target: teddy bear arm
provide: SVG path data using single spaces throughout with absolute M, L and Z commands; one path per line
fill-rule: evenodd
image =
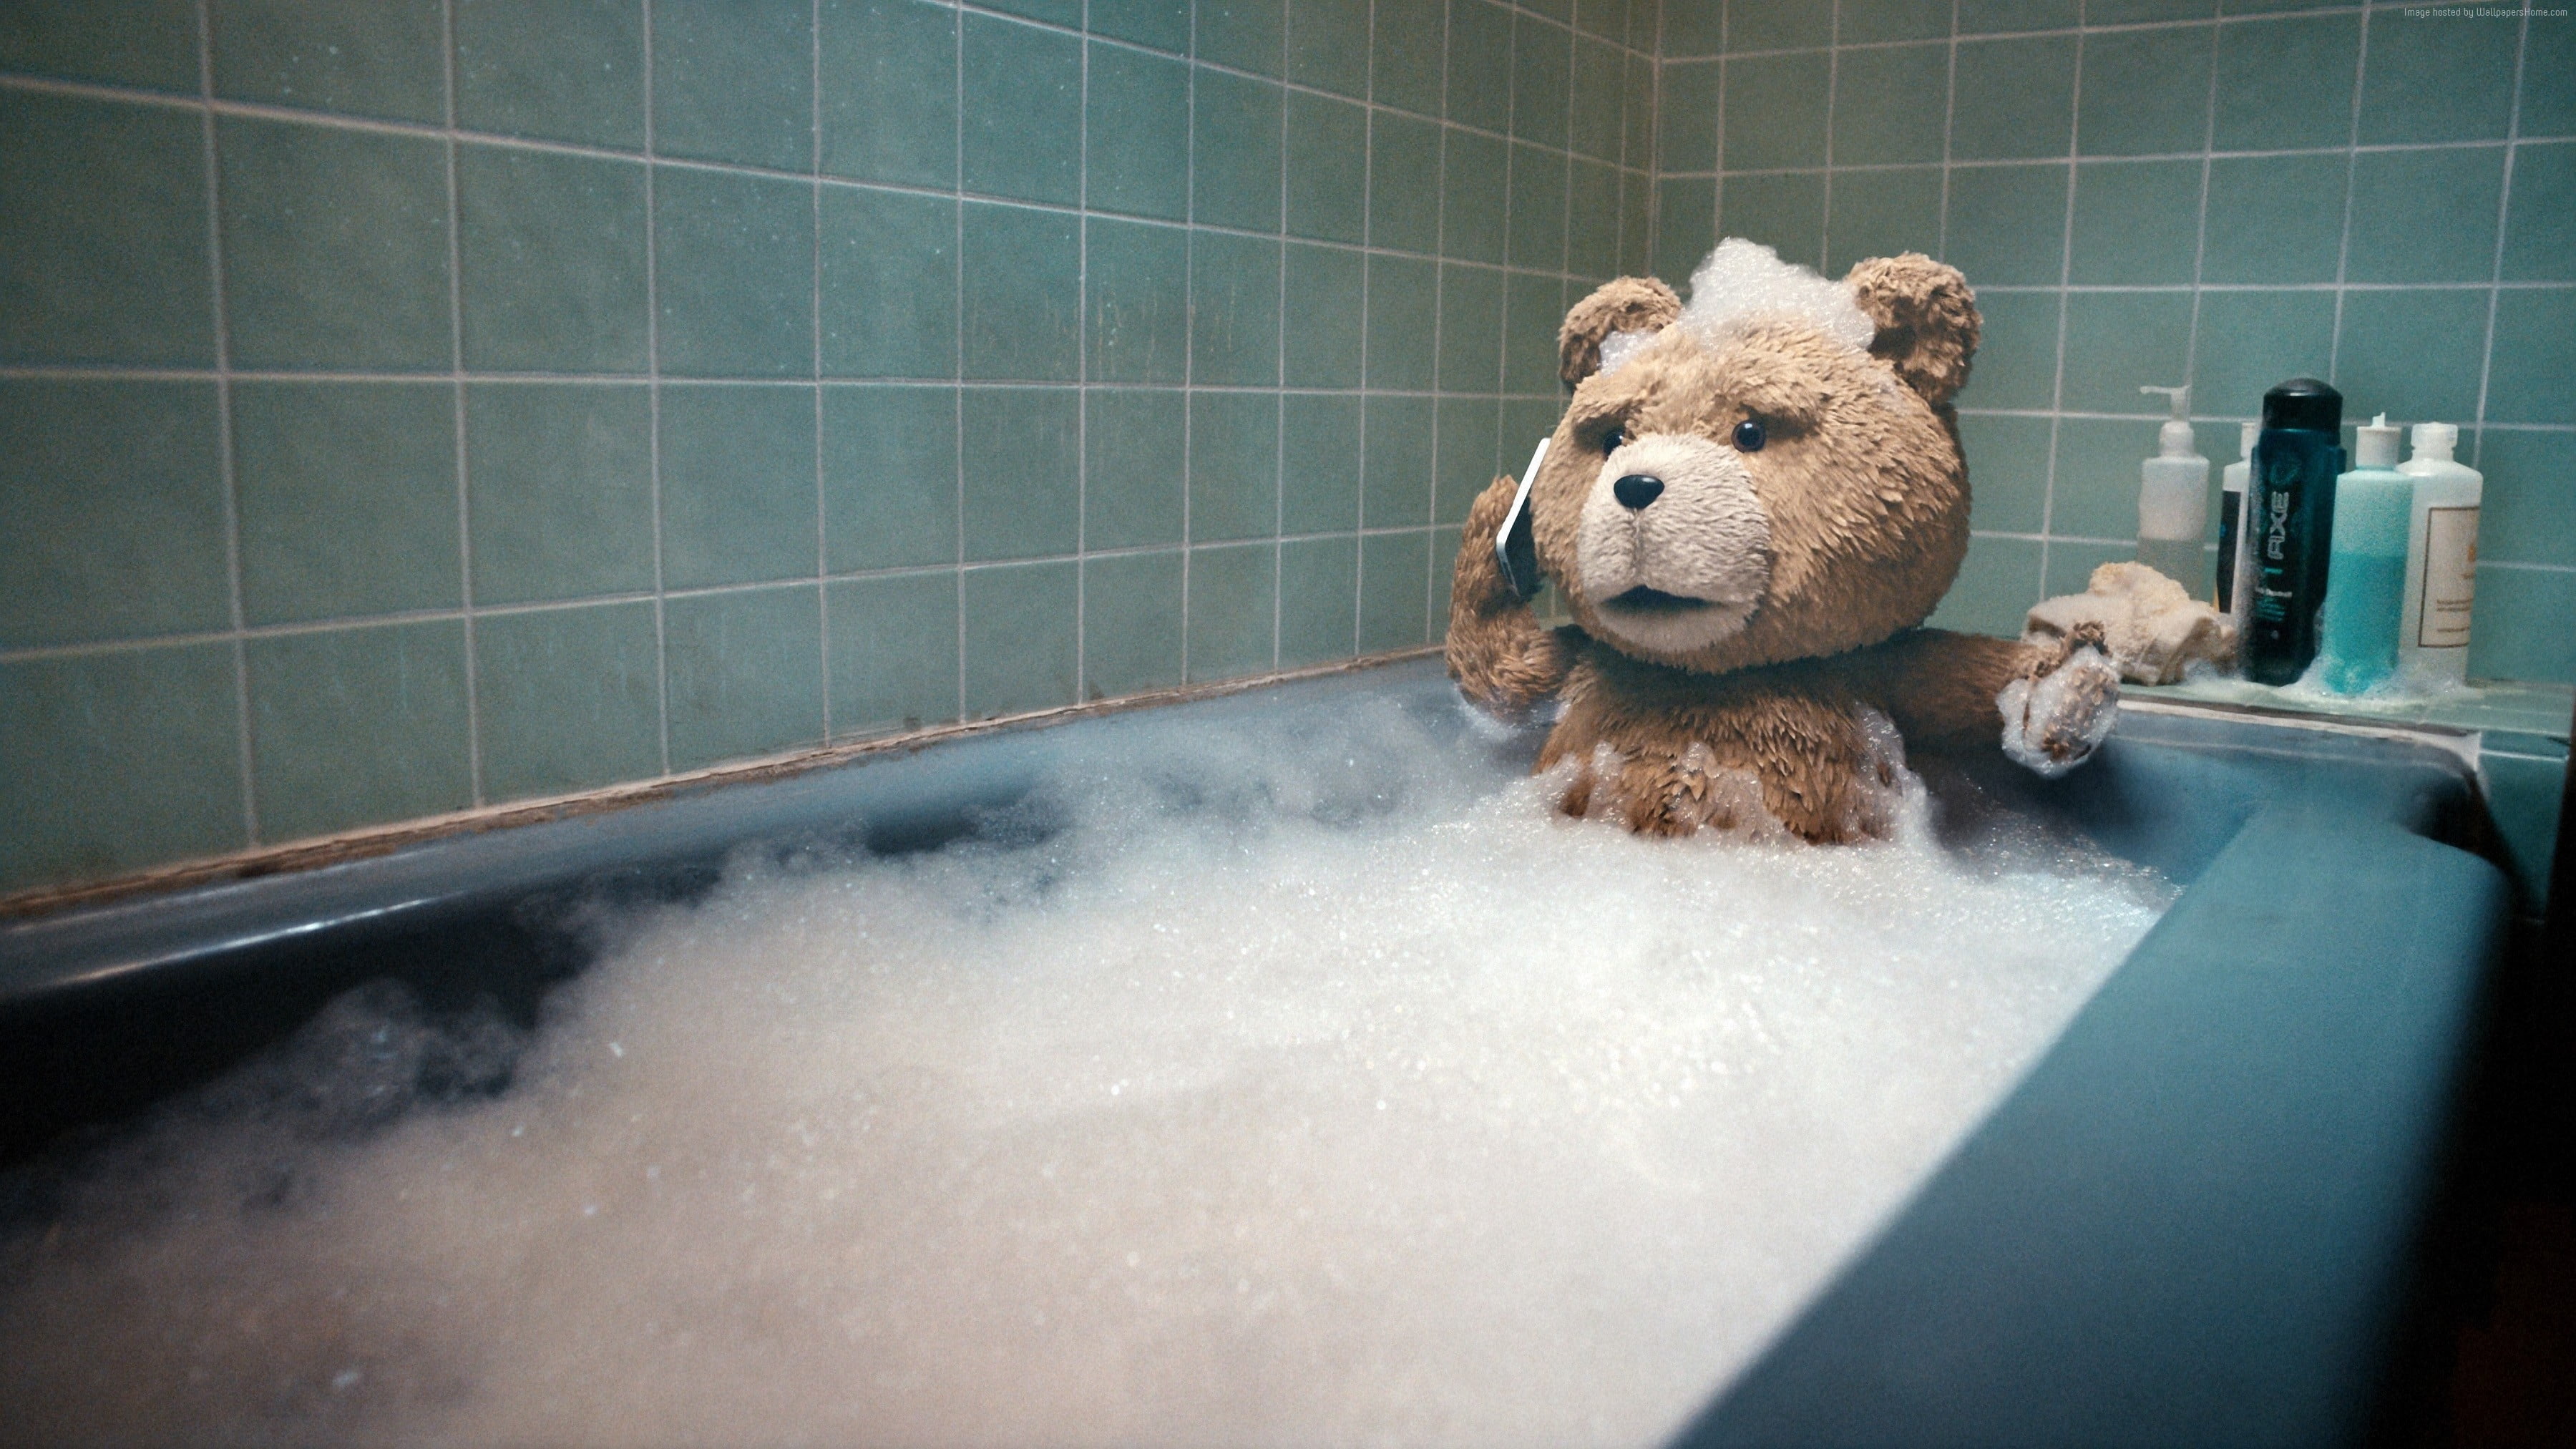
M 1927 629 L 1910 631 L 1882 645 L 1846 656 L 1845 679 L 1854 694 L 1889 714 L 1909 744 L 1935 749 L 2001 745 L 2017 762 L 2050 776 L 2082 763 L 2107 734 L 2116 714 L 2119 675 L 2102 654 L 2100 629 L 2082 625 L 2063 639 L 2027 643 Z
M 1449 673 L 1471 697 L 1494 709 L 1521 710 L 1557 692 L 1571 666 L 1571 653 L 1560 633 L 1545 626 L 1509 583 L 1495 555 L 1495 540 L 1518 487 L 1514 478 L 1498 477 L 1471 505 L 1454 565 L 1450 621 L 1444 650 Z

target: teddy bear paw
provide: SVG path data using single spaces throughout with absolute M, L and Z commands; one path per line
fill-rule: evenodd
M 2003 718 L 2002 747 L 2009 758 L 2046 778 L 2060 777 L 2091 756 L 2116 723 L 2120 673 L 2094 641 L 2076 643 L 2049 669 L 2015 678 L 1998 694 L 1997 703 Z

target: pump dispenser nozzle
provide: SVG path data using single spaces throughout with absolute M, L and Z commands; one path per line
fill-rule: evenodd
M 2159 455 L 2168 458 L 2194 457 L 2194 439 L 2189 420 L 2190 387 L 2186 386 L 2170 387 L 2142 385 L 2140 391 L 2146 394 L 2163 394 L 2169 398 L 2170 415 L 2159 431 Z

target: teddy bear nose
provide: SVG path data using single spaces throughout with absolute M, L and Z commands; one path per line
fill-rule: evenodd
M 1661 479 L 1650 475 L 1630 474 L 1615 480 L 1613 487 L 1614 496 L 1621 505 L 1631 510 L 1642 510 L 1654 501 L 1664 489 L 1665 485 Z

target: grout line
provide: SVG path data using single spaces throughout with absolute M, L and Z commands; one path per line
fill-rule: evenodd
M 1085 385 L 1090 381 L 1089 292 L 1088 247 L 1091 214 L 1088 169 L 1090 77 L 1090 0 L 1082 0 L 1082 39 L 1078 41 L 1080 61 L 1077 128 L 1077 199 L 1084 216 L 1076 224 L 1077 257 L 1076 300 L 1076 378 Z M 1075 398 L 1075 472 L 1077 488 L 1074 631 L 1075 637 L 1074 701 L 1078 704 L 1087 697 L 1087 531 L 1089 455 L 1088 451 L 1089 393 L 1083 390 Z
M 1289 319 L 1287 277 L 1289 262 L 1286 243 L 1289 212 L 1288 127 L 1286 99 L 1283 93 L 1281 120 L 1281 158 L 1279 196 L 1280 237 L 1275 339 L 1277 378 L 1281 389 L 1274 410 L 1273 480 L 1274 509 L 1271 632 L 1271 668 L 1278 669 L 1283 650 L 1284 626 L 1285 491 L 1287 474 L 1286 405 L 1287 368 L 1286 360 Z M 1282 72 L 1287 71 L 1287 11 L 1282 7 Z M 1446 111 L 1446 89 L 1441 92 Z
M 219 374 L 215 367 L 12 364 L 0 366 L 0 381 L 212 382 Z M 1554 393 L 1426 388 L 1287 386 L 1209 382 L 1190 386 L 1199 391 L 1330 396 L 1378 393 L 1394 396 L 1559 401 Z M 238 382 L 418 384 L 450 380 L 454 373 L 303 372 L 235 368 L 223 374 Z M 649 374 L 541 374 L 468 371 L 464 380 L 477 385 L 566 385 L 644 387 L 652 381 Z M 1144 381 L 1071 382 L 1039 378 L 978 379 L 976 385 L 994 389 L 1073 391 L 1180 391 L 1185 384 Z M 935 388 L 955 385 L 955 377 L 890 376 L 886 377 L 826 377 L 820 383 L 827 389 Z M 767 387 L 811 385 L 789 377 L 704 377 L 682 374 L 671 380 L 693 387 Z M 2354 284 L 2351 290 L 2488 290 L 2486 283 L 2429 283 L 2425 284 Z M 2576 283 L 2505 284 L 2505 289 L 2576 290 Z M 2181 286 L 2075 288 L 2079 291 L 2183 291 Z M 1572 279 L 1572 274 L 1531 274 L 1549 283 Z M 2247 285 L 2212 290 L 2297 290 Z M 1999 287 L 1990 291 L 2051 291 L 2055 288 Z M 2317 284 L 2304 290 L 2324 290 L 2332 284 Z
M 1827 51 L 1828 70 L 1823 142 L 1825 163 L 1822 179 L 1822 196 L 1819 221 L 1817 270 L 1829 277 L 1833 275 L 1832 234 L 1835 111 L 1838 85 L 1839 62 L 1842 52 L 1839 30 L 1841 0 L 1832 0 L 1829 12 L 1829 47 Z
M 461 207 L 458 168 L 454 0 L 442 0 L 442 66 L 448 281 L 454 461 L 470 795 L 474 807 L 485 805 L 472 545 L 472 522 L 467 443 L 467 390 L 462 339 Z
M 822 0 L 811 0 L 809 16 L 809 159 L 814 178 L 811 197 L 812 235 L 812 304 L 810 334 L 812 352 L 815 503 L 814 515 L 817 594 L 820 714 L 822 741 L 828 746 L 834 739 L 832 638 L 828 588 L 824 586 L 830 572 L 828 485 L 826 470 L 822 302 L 823 232 L 822 217 L 822 81 L 820 59 L 822 47 Z
M 1366 114 L 1363 131 L 1362 174 L 1362 242 L 1371 249 L 1362 267 L 1360 323 L 1360 382 L 1357 508 L 1359 534 L 1365 536 L 1367 525 L 1369 386 L 1369 328 L 1371 291 L 1375 278 L 1375 218 L 1372 204 L 1374 144 L 1377 112 L 1373 107 Z M 1364 543 L 1354 537 L 1353 615 L 1350 654 L 1360 654 L 1366 586 L 1366 551 Z M 1519 157 L 1511 142 L 1506 141 L 1505 255 L 1509 259 L 1512 185 Z M 1517 110 L 1507 102 L 1505 131 L 1513 130 Z M 1516 91 L 1517 65 L 1511 67 L 1510 88 Z M 1370 0 L 1370 26 L 1374 32 L 1374 0 Z M 1293 10 L 1285 24 L 1293 26 Z
M 651 530 L 651 583 L 656 675 L 657 744 L 660 774 L 671 774 L 669 657 L 664 557 L 661 440 L 662 377 L 658 327 L 659 314 L 657 166 L 650 160 L 656 147 L 653 80 L 654 26 L 653 0 L 643 0 L 642 7 L 644 172 L 648 431 L 647 451 Z
M 1943 139 L 1940 178 L 1940 212 L 1936 224 L 1936 242 L 1943 257 L 1947 258 L 1947 237 L 1952 191 L 1952 179 L 1956 164 L 1954 152 L 1956 110 L 1959 0 L 1952 0 L 1949 32 L 1946 43 L 1946 59 L 1943 125 Z
M 2181 385 L 2187 388 L 2197 387 L 2197 356 L 2203 307 L 2205 262 L 2210 190 L 2214 167 L 2209 155 L 2214 145 L 2219 69 L 2217 43 L 2218 27 L 2212 26 L 2210 74 L 2204 111 L 2204 154 L 2201 162 L 2191 277 L 2191 299 Z
M 2495 246 L 2491 268 L 2489 298 L 2473 421 L 2475 425 L 2468 466 L 2478 467 L 2483 458 L 2494 349 L 2502 294 L 2502 272 L 2511 214 L 2511 193 L 2518 150 L 2523 84 L 2527 69 L 2531 15 L 2527 8 L 2520 19 L 2506 137 L 2507 141 L 2499 195 Z
M 234 442 L 234 418 L 225 258 L 222 243 L 221 175 L 216 119 L 212 106 L 211 0 L 197 0 L 198 56 L 204 172 L 207 187 L 207 239 L 218 452 L 225 553 L 228 632 L 218 636 L 231 644 L 241 819 L 246 845 L 260 844 L 244 596 L 240 492 Z
M 2327 382 L 2333 383 L 2339 370 L 2341 346 L 2344 336 L 2345 286 L 2347 280 L 2359 152 L 2359 127 L 2364 99 L 2371 28 L 2368 7 L 2361 11 L 2356 48 L 2356 59 L 2348 121 L 2344 210 L 2338 245 L 2332 325 L 2329 344 Z
M 964 324 L 965 272 L 963 233 L 965 210 L 963 143 L 965 120 L 964 51 L 964 6 L 959 6 L 952 18 L 952 170 L 950 195 L 955 236 L 953 250 L 953 311 L 955 380 L 952 411 L 955 477 L 954 500 L 956 672 L 956 721 L 967 719 L 967 630 L 965 550 L 964 422 L 966 329 Z
M 2073 234 L 2079 170 L 2072 160 L 2079 150 L 2084 46 L 2080 34 L 2077 41 L 2069 116 L 2070 129 L 2061 240 L 2061 267 L 2058 292 L 2057 325 L 2049 434 L 2049 458 L 2044 472 L 2042 534 L 2049 534 L 2053 524 L 2055 486 L 2064 401 L 2067 341 L 2069 322 Z M 2051 549 L 2050 540 L 2043 536 L 2040 545 L 2038 597 L 2046 598 Z

